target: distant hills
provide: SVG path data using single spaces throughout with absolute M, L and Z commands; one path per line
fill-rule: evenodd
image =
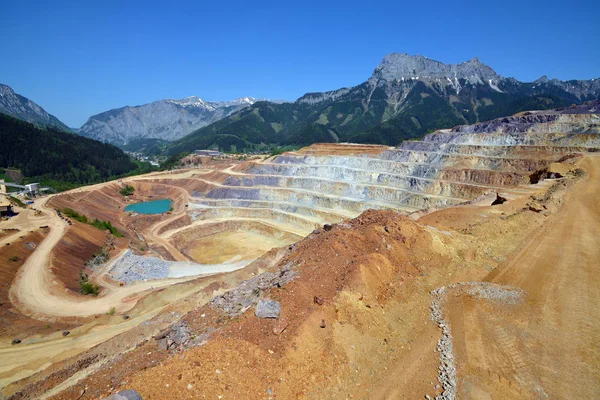
M 12 88 L 6 85 L 0 84 L 0 112 L 31 123 L 40 127 L 48 127 L 67 131 L 71 130 L 56 117 L 48 113 L 36 103 L 25 97 L 14 92 Z
M 131 160 L 129 156 L 117 147 L 54 128 L 41 129 L 30 123 L 0 113 L 0 168 L 18 168 L 26 177 L 49 185 L 58 190 L 62 190 L 81 185 L 100 182 L 135 171 L 139 166 Z
M 562 81 L 543 77 L 533 82 L 521 82 L 513 78 L 504 78 L 476 58 L 459 64 L 446 64 L 421 56 L 412 56 L 405 54 L 390 54 L 377 66 L 368 80 L 357 86 L 320 93 L 308 93 L 292 103 L 258 102 L 174 142 L 155 146 L 153 152 L 171 154 L 216 146 L 222 149 L 251 149 L 262 143 L 285 145 L 306 145 L 317 142 L 352 142 L 397 145 L 403 140 L 418 137 L 437 129 L 488 120 L 525 110 L 555 108 L 600 97 L 600 79 Z
M 80 135 L 131 149 L 151 143 L 156 140 L 169 141 L 179 139 L 194 131 L 217 121 L 255 103 L 256 99 L 247 97 L 232 101 L 214 102 L 204 101 L 198 97 L 194 96 L 179 100 L 161 100 L 138 106 L 129 106 L 107 111 L 93 116 L 77 131 Z M 132 144 L 137 145 L 132 148 Z

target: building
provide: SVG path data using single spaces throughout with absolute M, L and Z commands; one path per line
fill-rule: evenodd
M 10 201 L 7 197 L 3 196 L 0 196 L 0 216 L 7 216 L 12 215 L 12 205 Z
M 39 183 L 33 183 L 25 185 L 26 192 L 27 192 L 32 196 L 34 196 L 38 194 L 39 192 Z

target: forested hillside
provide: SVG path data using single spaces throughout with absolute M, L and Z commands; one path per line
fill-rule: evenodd
M 77 135 L 53 129 L 40 129 L 31 124 L 0 113 L 0 168 L 12 167 L 20 169 L 27 178 L 35 178 L 42 182 L 51 182 L 60 189 L 79 185 L 99 182 L 134 171 L 139 166 L 131 160 L 128 155 L 116 147 Z

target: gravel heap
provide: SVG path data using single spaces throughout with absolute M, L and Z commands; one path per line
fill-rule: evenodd
M 443 318 L 442 308 L 444 301 L 444 295 L 449 287 L 442 287 L 431 292 L 432 296 L 431 314 L 430 319 L 436 322 L 441 329 L 442 333 L 437 344 L 437 350 L 439 354 L 440 362 L 438 369 L 438 380 L 442 386 L 443 392 L 435 397 L 436 400 L 454 400 L 456 397 L 456 387 L 457 383 L 456 368 L 456 364 L 453 352 L 453 347 L 452 338 L 449 325 Z
M 469 286 L 466 291 L 471 297 L 502 302 L 508 304 L 517 304 L 523 297 L 524 292 L 520 288 L 506 286 L 490 283 L 485 283 L 476 282 L 463 284 Z
M 110 277 L 114 280 L 127 283 L 131 283 L 136 281 L 152 279 L 163 279 L 168 277 L 169 269 L 173 262 L 168 261 L 153 257 L 139 256 L 134 254 L 128 250 L 117 260 L 114 263 L 109 272 Z

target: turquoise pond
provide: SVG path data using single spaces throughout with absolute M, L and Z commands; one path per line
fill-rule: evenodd
M 167 212 L 171 207 L 172 203 L 170 199 L 162 199 L 145 202 L 143 202 L 127 205 L 124 209 L 125 212 L 133 212 L 141 214 L 159 214 Z

